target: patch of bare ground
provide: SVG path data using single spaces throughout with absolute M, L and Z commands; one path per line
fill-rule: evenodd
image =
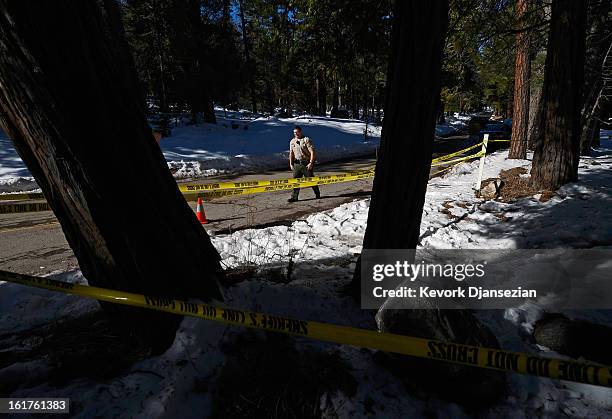
M 442 205 L 443 209 L 440 210 L 440 212 L 446 215 L 449 219 L 454 220 L 461 218 L 465 220 L 470 220 L 470 218 L 465 216 L 465 214 L 461 216 L 452 213 L 450 210 L 455 207 L 465 209 L 469 208 L 468 204 L 464 202 L 445 201 Z
M 503 202 L 510 202 L 521 198 L 528 197 L 538 194 L 542 194 L 539 199 L 541 203 L 550 200 L 554 196 L 554 192 L 549 190 L 539 190 L 530 184 L 530 178 L 526 176 L 521 176 L 528 173 L 527 169 L 523 167 L 516 167 L 512 169 L 502 170 L 499 177 L 503 183 L 500 189 L 500 195 L 499 199 Z
M 452 201 L 446 201 L 442 204 L 443 208 L 443 209 L 439 211 L 444 214 L 449 218 L 451 219 L 455 219 L 459 218 L 459 217 L 453 214 L 450 210 L 452 207 L 453 209 Z

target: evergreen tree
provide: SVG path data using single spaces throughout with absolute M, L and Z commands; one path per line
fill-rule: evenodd
M 514 96 L 511 144 L 509 154 L 509 158 L 514 159 L 525 159 L 527 154 L 530 95 L 531 59 L 531 45 L 529 32 L 525 31 L 516 34 L 516 42 L 514 88 Z M 521 20 L 526 15 L 529 4 L 529 0 L 517 0 L 517 9 L 518 19 Z
M 579 156 L 580 126 L 580 113 L 582 102 L 582 94 L 585 50 L 586 2 L 569 0 L 554 0 L 552 4 L 552 17 L 547 52 L 544 83 L 542 97 L 544 111 L 540 125 L 541 140 L 535 144 L 531 175 L 531 182 L 537 188 L 555 190 L 565 183 L 577 180 Z
M 59 221 L 83 273 L 91 285 L 167 298 L 221 298 L 217 281 L 223 276 L 219 255 L 179 191 L 147 123 L 142 105 L 142 98 L 124 38 L 117 3 L 113 1 L 76 0 L 63 2 L 1 2 L 0 10 L 0 123 L 40 187 Z M 172 343 L 181 317 L 110 304 L 104 306 L 124 324 L 131 325 L 135 333 L 143 334 L 157 350 L 162 351 Z
M 583 105 L 581 111 L 581 126 L 580 155 L 590 155 L 591 145 L 599 140 L 600 123 L 606 102 L 604 80 L 612 77 L 609 73 L 612 69 L 612 2 L 604 0 L 589 0 L 588 4 L 585 73 L 583 93 Z

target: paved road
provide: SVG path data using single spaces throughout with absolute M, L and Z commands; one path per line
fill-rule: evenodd
M 294 203 L 288 203 L 287 199 L 291 197 L 291 191 L 282 191 L 271 193 L 247 195 L 234 197 L 226 197 L 204 202 L 206 215 L 210 222 L 205 228 L 218 234 L 227 233 L 240 229 L 267 226 L 282 223 L 289 223 L 311 213 L 333 208 L 345 202 L 364 197 L 369 196 L 372 186 L 372 178 L 358 181 L 326 185 L 320 187 L 322 198 L 317 200 L 311 188 L 305 188 L 300 191 L 299 201 Z M 354 160 L 349 162 L 341 162 L 322 165 L 316 170 L 315 175 L 324 175 L 338 173 L 343 173 L 371 168 L 375 165 L 375 157 Z M 236 181 L 244 181 L 264 179 L 278 179 L 290 177 L 291 173 L 287 171 L 271 171 L 263 173 L 241 176 Z M 191 202 L 191 205 L 195 212 L 195 203 Z
M 321 186 L 322 198 L 317 201 L 311 188 L 300 191 L 300 202 L 288 203 L 290 191 L 219 198 L 204 203 L 205 213 L 210 222 L 205 227 L 207 231 L 222 234 L 241 229 L 267 226 L 282 223 L 288 223 L 312 213 L 336 207 L 342 203 L 369 196 L 372 179 Z M 64 271 L 77 268 L 78 264 L 65 238 L 59 223 L 51 211 L 0 215 L 0 269 L 29 274 L 44 274 L 59 270 Z M 376 158 L 372 157 L 347 162 L 326 164 L 319 167 L 315 174 L 320 175 L 361 170 L 374 166 Z M 291 177 L 289 170 L 236 176 L 222 176 L 205 179 L 207 183 L 230 181 L 240 182 L 258 179 L 277 179 Z M 189 202 L 190 206 L 195 210 L 196 202 Z
M 333 208 L 343 203 L 369 196 L 372 185 L 372 179 L 321 186 L 322 198 L 318 200 L 314 199 L 314 194 L 311 188 L 302 189 L 300 193 L 300 202 L 288 203 L 291 192 L 287 191 L 220 198 L 205 203 L 205 213 L 211 224 L 204 225 L 207 231 L 222 234 L 242 229 L 290 223 L 311 213 Z M 64 271 L 77 268 L 78 263 L 66 241 L 60 226 L 52 212 L 44 212 L 0 215 L 0 268 L 27 274 L 44 274 L 56 271 Z M 376 158 L 372 157 L 321 165 L 315 168 L 315 175 L 321 175 L 362 170 L 374 166 Z M 290 171 L 270 171 L 261 173 L 237 176 L 222 176 L 206 179 L 206 183 L 229 181 L 241 182 L 258 179 L 277 179 L 290 177 Z M 436 149 L 445 154 L 465 146 L 465 141 L 450 141 L 438 144 Z M 190 203 L 195 212 L 195 202 Z

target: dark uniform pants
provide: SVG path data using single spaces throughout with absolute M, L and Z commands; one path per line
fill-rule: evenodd
M 294 162 L 293 167 L 293 178 L 310 177 L 314 176 L 313 170 L 307 170 L 307 164 L 303 164 L 298 162 Z M 300 192 L 300 188 L 293 189 L 292 198 L 297 200 Z M 320 195 L 320 191 L 318 186 L 313 186 L 312 188 L 316 196 L 319 197 Z

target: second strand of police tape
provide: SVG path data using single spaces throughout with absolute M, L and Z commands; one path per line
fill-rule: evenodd
M 209 199 L 227 196 L 262 193 L 324 185 L 366 179 L 374 177 L 374 168 L 362 171 L 344 174 L 320 176 L 305 178 L 287 178 L 275 180 L 258 181 L 234 183 L 229 182 L 216 184 L 195 184 L 179 185 L 179 189 L 187 199 L 203 196 Z M 468 151 L 480 147 L 483 143 L 479 143 L 469 147 L 433 160 L 431 166 L 452 165 L 468 160 L 477 158 L 483 156 L 483 150 L 472 155 L 450 160 L 453 157 L 463 154 Z
M 179 189 L 187 200 L 194 200 L 201 196 L 210 199 L 221 197 L 272 192 L 297 188 L 301 188 L 361 180 L 374 177 L 374 168 L 343 174 L 338 174 L 301 178 L 290 178 L 267 180 L 261 180 L 241 182 L 230 182 L 199 184 L 189 184 L 179 185 Z M 461 162 L 481 157 L 485 151 L 480 151 L 472 155 L 451 159 L 481 146 L 482 142 L 432 160 L 431 167 L 442 166 L 447 166 L 433 175 L 449 170 Z M 0 214 L 27 212 L 46 211 L 50 210 L 49 204 L 30 203 L 26 204 L 0 204 Z M 0 194 L 0 200 L 13 200 L 40 199 L 44 198 L 43 193 L 16 193 L 14 194 Z

